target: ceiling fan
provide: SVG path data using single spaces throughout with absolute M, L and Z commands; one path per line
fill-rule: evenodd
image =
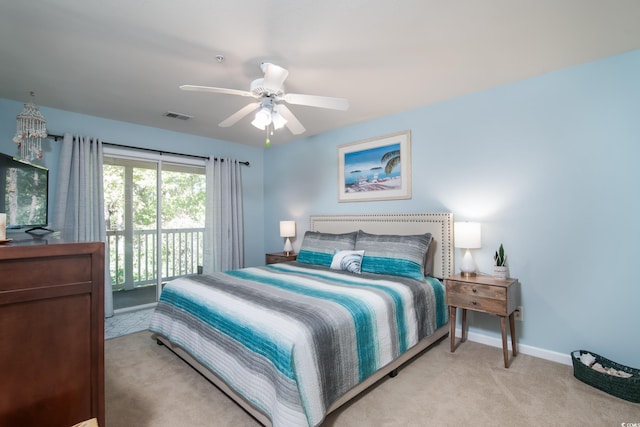
M 263 130 L 278 129 L 286 125 L 289 130 L 296 135 L 305 132 L 305 128 L 282 101 L 289 104 L 310 106 L 344 111 L 348 109 L 348 99 L 292 93 L 285 93 L 284 82 L 288 75 L 288 70 L 274 64 L 265 62 L 260 66 L 264 74 L 264 78 L 258 78 L 251 83 L 249 91 L 214 87 L 190 85 L 181 85 L 180 89 L 185 90 L 237 95 L 256 98 L 257 101 L 250 103 L 218 124 L 222 127 L 227 127 L 231 126 L 252 112 L 258 110 L 252 124 L 257 128 Z

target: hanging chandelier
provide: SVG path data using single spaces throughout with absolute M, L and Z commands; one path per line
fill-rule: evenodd
M 30 92 L 31 101 L 25 104 L 22 112 L 17 117 L 17 130 L 13 140 L 17 144 L 20 151 L 20 155 L 21 159 L 29 161 L 36 159 L 41 159 L 43 155 L 41 142 L 43 138 L 47 138 L 46 121 L 40 112 L 38 106 L 33 102 L 34 96 L 34 91 Z

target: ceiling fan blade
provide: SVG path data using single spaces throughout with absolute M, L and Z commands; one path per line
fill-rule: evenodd
M 254 94 L 248 91 L 239 90 L 233 89 L 221 88 L 205 86 L 189 85 L 182 85 L 178 87 L 183 90 L 190 91 L 205 92 L 227 94 L 245 96 L 249 96 L 254 97 Z
M 306 130 L 298 120 L 288 108 L 284 105 L 280 104 L 276 104 L 274 108 L 282 117 L 287 120 L 286 127 L 295 135 L 297 135 L 305 132 Z
M 255 102 L 247 105 L 239 110 L 235 113 L 230 116 L 226 119 L 219 123 L 219 127 L 229 127 L 231 126 L 259 107 L 261 103 Z
M 288 93 L 281 98 L 289 104 L 302 105 L 339 110 L 346 110 L 350 107 L 347 99 L 312 95 L 311 95 Z
M 272 90 L 275 92 L 281 90 L 283 84 L 288 75 L 288 70 L 274 64 L 269 63 L 265 63 L 261 66 L 265 74 L 264 79 L 263 85 L 267 88 Z

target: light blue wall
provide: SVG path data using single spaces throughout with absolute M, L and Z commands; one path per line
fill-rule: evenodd
M 49 108 L 40 106 L 40 110 L 46 119 L 49 133 L 61 135 L 66 132 L 74 134 L 94 136 L 111 143 L 202 156 L 233 157 L 250 163 L 250 167 L 243 167 L 242 174 L 243 181 L 245 240 L 245 265 L 250 266 L 264 264 L 264 251 L 263 214 L 264 204 L 262 180 L 264 175 L 263 166 L 263 149 L 234 143 L 142 126 Z M 16 130 L 16 117 L 22 110 L 23 104 L 0 98 L 0 152 L 12 155 L 18 155 L 17 146 L 12 140 Z M 54 195 L 53 186 L 56 181 L 59 143 L 48 140 L 43 142 L 44 158 L 42 162 L 35 162 L 50 168 L 50 195 Z
M 640 50 L 485 91 L 265 150 L 265 246 L 268 251 L 281 250 L 283 242 L 278 235 L 278 220 L 295 219 L 298 227 L 297 250 L 308 225 L 309 214 L 451 211 L 457 220 L 476 220 L 482 222 L 482 248 L 473 252 L 481 272 L 492 273 L 492 253 L 504 242 L 512 276 L 520 279 L 525 320 L 518 324 L 519 343 L 568 355 L 572 350 L 587 349 L 624 364 L 640 368 L 640 335 L 638 328 L 640 281 L 635 271 L 640 235 L 640 166 Z M 337 203 L 337 146 L 343 144 L 409 129 L 412 134 L 413 199 L 402 201 Z M 493 316 L 470 314 L 471 331 L 499 337 L 499 323 Z

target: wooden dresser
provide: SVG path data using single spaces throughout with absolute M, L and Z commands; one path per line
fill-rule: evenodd
M 60 243 L 43 241 L 19 244 L 0 245 L 0 426 L 34 426 L 67 427 L 94 417 L 101 426 L 105 425 L 104 412 L 104 243 Z

